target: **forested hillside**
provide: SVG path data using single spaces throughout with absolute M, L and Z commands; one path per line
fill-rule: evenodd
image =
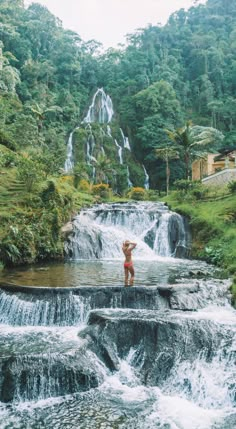
M 151 26 L 130 36 L 128 40 L 129 44 L 125 52 L 110 51 L 106 54 L 102 62 L 102 71 L 105 67 L 103 82 L 113 99 L 120 116 L 121 125 L 127 132 L 132 141 L 137 153 L 144 161 L 151 178 L 151 183 L 155 188 L 160 178 L 158 171 L 161 163 L 156 161 L 153 148 L 168 140 L 164 128 L 175 128 L 183 125 L 186 120 L 192 120 L 195 125 L 211 126 L 220 130 L 225 134 L 224 146 L 235 143 L 236 107 L 235 95 L 236 91 L 236 3 L 229 0 L 209 0 L 206 4 L 193 7 L 186 12 L 182 9 L 171 16 L 167 25 L 163 27 Z M 179 162 L 172 161 L 174 169 L 174 179 L 182 177 L 183 172 L 179 170 Z
M 0 206 L 2 225 L 2 238 L 0 260 L 33 260 L 63 253 L 61 245 L 57 248 L 60 226 L 69 218 L 72 211 L 78 207 L 79 193 L 76 197 L 77 205 L 73 203 L 72 189 L 82 177 L 86 191 L 91 182 L 99 183 L 104 175 L 100 174 L 94 179 L 89 174 L 87 166 L 75 159 L 75 165 L 70 178 L 62 174 L 66 158 L 66 145 L 70 133 L 83 120 L 96 90 L 101 87 L 110 95 L 114 107 L 113 128 L 122 128 L 128 137 L 134 159 L 131 180 L 135 187 L 140 185 L 142 171 L 137 164 L 144 165 L 149 175 L 151 189 L 162 191 L 166 189 L 166 149 L 170 166 L 170 186 L 178 179 L 188 178 L 190 171 L 189 164 L 198 151 L 185 154 L 170 145 L 180 136 L 183 141 L 190 128 L 194 137 L 205 129 L 209 151 L 225 146 L 235 146 L 236 139 L 236 3 L 229 0 L 208 0 L 207 4 L 193 7 L 186 11 L 182 9 L 173 14 L 165 26 L 150 26 L 128 36 L 127 46 L 103 52 L 99 43 L 94 40 L 86 43 L 74 32 L 63 29 L 61 22 L 44 7 L 36 3 L 26 8 L 22 0 L 0 0 Z M 124 168 L 110 156 L 110 160 L 100 159 L 100 170 L 107 168 L 108 185 L 113 186 L 112 177 L 124 174 Z M 19 232 L 22 224 L 28 225 L 28 233 L 24 228 L 24 236 L 9 228 L 15 225 Z M 76 134 L 77 144 L 81 151 L 81 141 L 86 135 L 81 131 Z M 119 194 L 125 195 L 127 188 L 127 180 L 120 183 Z M 32 246 L 32 233 L 35 241 Z
M 206 4 L 191 8 L 186 12 L 182 9 L 171 16 L 166 26 L 150 26 L 129 36 L 127 49 L 111 50 L 99 55 L 99 45 L 95 40 L 85 44 L 76 33 L 63 29 L 60 21 L 44 7 L 36 3 L 25 9 L 21 0 L 0 0 L 1 25 L 0 30 L 2 55 L 0 80 L 1 90 L 0 119 L 0 142 L 12 149 L 30 151 L 30 159 L 40 161 L 41 165 L 52 173 L 63 167 L 66 155 L 65 145 L 69 133 L 82 119 L 96 89 L 103 86 L 113 101 L 118 122 L 129 137 L 133 149 L 140 162 L 145 163 L 153 188 L 163 187 L 165 171 L 162 159 L 157 159 L 154 149 L 169 140 L 165 130 L 183 126 L 190 119 L 195 125 L 218 128 L 225 134 L 224 146 L 235 144 L 236 106 L 235 96 L 236 88 L 236 4 L 228 0 L 209 0 Z M 183 162 L 172 159 L 172 182 L 184 176 Z

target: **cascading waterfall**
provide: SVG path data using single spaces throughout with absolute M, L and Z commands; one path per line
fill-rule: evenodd
M 120 165 L 127 164 L 126 151 L 132 152 L 130 147 L 129 138 L 125 136 L 123 130 L 119 127 L 120 137 L 118 132 L 114 137 L 112 134 L 112 130 L 110 124 L 113 119 L 114 113 L 112 101 L 109 95 L 106 94 L 103 88 L 99 88 L 95 93 L 86 115 L 80 125 L 81 129 L 85 129 L 87 132 L 87 139 L 84 151 L 85 162 L 94 169 L 92 179 L 94 180 L 96 173 L 96 165 L 99 152 L 104 156 L 108 156 L 107 153 L 101 142 L 108 136 L 111 140 L 111 145 L 115 145 L 117 152 L 117 159 Z M 65 172 L 72 172 L 74 166 L 73 143 L 74 131 L 80 127 L 76 127 L 70 134 L 67 144 L 67 155 L 64 168 Z M 142 166 L 144 174 L 144 188 L 149 190 L 149 176 L 144 166 Z M 96 131 L 95 133 L 91 124 L 96 123 L 100 124 L 100 135 L 99 140 L 97 143 Z M 127 187 L 130 188 L 134 186 L 130 178 L 130 174 L 129 165 L 126 165 L 127 175 Z
M 86 144 L 87 149 L 86 152 L 87 163 L 90 165 L 91 161 L 96 162 L 96 159 L 93 155 L 93 151 L 95 144 L 95 142 L 90 123 L 97 122 L 102 124 L 111 122 L 114 113 L 113 108 L 112 101 L 109 95 L 106 95 L 103 88 L 99 88 L 94 95 L 91 105 L 90 105 L 86 116 L 82 122 L 82 124 L 87 124 L 87 128 L 89 131 L 89 137 Z M 79 128 L 77 127 L 70 133 L 67 145 L 67 156 L 64 168 L 66 172 L 72 171 L 74 166 L 73 151 L 73 137 L 74 131 Z M 102 152 L 104 154 L 104 148 Z
M 88 110 L 88 112 L 86 116 L 83 121 L 83 122 L 88 123 L 98 122 L 99 123 L 108 123 L 112 120 L 113 114 L 114 114 L 112 101 L 109 95 L 106 95 L 103 89 L 104 88 L 99 88 L 94 95 L 93 98 L 92 102 Z
M 172 212 L 162 203 L 136 203 L 117 204 L 106 204 L 82 211 L 74 220 L 74 232 L 66 245 L 66 252 L 74 259 L 88 259 L 115 258 L 119 257 L 121 242 L 125 240 L 127 236 L 132 240 L 138 243 L 136 255 L 139 257 L 155 258 L 155 256 L 165 256 L 186 255 L 189 247 L 189 234 L 185 227 L 183 219 L 180 215 Z
M 143 166 L 144 173 L 145 175 L 144 188 L 147 190 L 149 190 L 149 176 L 144 165 Z
M 118 143 L 116 139 L 115 138 L 115 143 L 118 148 L 118 151 L 119 161 L 121 165 L 123 164 L 122 149 L 122 148 Z
M 130 177 L 129 166 L 127 166 L 127 184 L 128 188 L 134 187 L 133 186 L 133 184 L 131 180 L 130 181 Z
M 96 158 L 93 155 L 92 156 L 95 145 L 95 140 L 92 131 L 90 123 L 86 126 L 86 128 L 89 132 L 88 138 L 86 144 L 86 156 L 87 164 L 90 165 L 91 165 L 91 161 L 92 162 L 96 163 L 97 162 Z
M 61 287 L 0 285 L 0 429 L 7 429 L 91 429 L 233 429 L 236 424 L 236 381 L 235 361 L 236 339 L 236 311 L 230 306 L 229 281 L 213 278 L 213 268 L 199 261 L 176 259 L 182 254 L 185 258 L 190 241 L 186 222 L 182 217 L 170 211 L 163 203 L 140 203 L 102 204 L 82 211 L 73 221 L 74 229 L 65 249 L 71 258 L 71 268 L 78 264 L 77 281 L 71 288 L 71 276 L 67 285 Z M 134 257 L 137 276 L 142 267 L 146 267 L 141 285 L 135 283 L 135 287 L 126 287 L 115 284 L 115 265 L 117 261 L 119 267 L 118 274 L 122 269 L 121 243 L 127 237 L 138 242 Z M 103 278 L 99 284 L 99 271 L 97 260 L 109 268 L 114 277 L 110 284 Z M 170 278 L 179 266 L 179 276 L 172 284 L 168 278 L 162 283 L 165 270 L 169 270 Z M 150 281 L 156 268 L 162 272 L 158 282 Z M 87 283 L 80 284 L 83 265 Z M 88 283 L 94 269 L 97 283 Z M 200 271 L 204 271 L 201 277 L 192 277 Z
M 124 148 L 128 149 L 130 152 L 131 150 L 128 137 L 125 137 L 122 129 L 120 127 L 121 136 L 122 134 L 123 144 Z
M 73 135 L 74 131 L 70 133 L 67 145 L 67 155 L 64 168 L 65 172 L 69 172 L 73 170 L 74 165 L 73 158 Z

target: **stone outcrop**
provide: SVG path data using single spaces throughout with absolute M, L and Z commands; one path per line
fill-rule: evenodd
M 192 362 L 199 356 L 199 350 L 207 350 L 209 360 L 213 351 L 220 346 L 221 342 L 225 339 L 224 335 L 216 331 L 214 323 L 202 320 L 200 321 L 193 318 L 174 314 L 168 310 L 157 313 L 153 311 L 137 310 L 120 310 L 102 310 L 92 311 L 89 316 L 88 323 L 88 327 L 80 333 L 80 337 L 87 340 L 89 348 L 99 357 L 110 370 L 118 370 L 120 359 L 125 359 L 131 349 L 135 350 L 132 364 L 137 370 L 141 378 L 142 383 L 149 385 L 155 385 L 160 387 L 162 383 L 170 376 L 171 370 L 178 362 L 188 360 Z
M 68 222 L 61 228 L 61 232 L 66 239 L 73 231 L 73 224 L 71 220 L 70 222 Z
M 103 374 L 99 370 L 98 365 L 93 366 L 93 362 L 89 356 L 83 344 L 79 345 L 78 341 L 73 344 L 72 340 L 69 344 L 61 343 L 56 339 L 51 338 L 49 343 L 42 342 L 41 349 L 39 351 L 39 340 L 38 335 L 31 332 L 30 336 L 26 334 L 12 336 L 6 342 L 5 351 L 1 354 L 0 361 L 0 401 L 5 402 L 35 400 L 86 391 L 97 386 L 103 381 Z M 18 344 L 18 349 L 16 354 L 12 352 L 12 348 Z

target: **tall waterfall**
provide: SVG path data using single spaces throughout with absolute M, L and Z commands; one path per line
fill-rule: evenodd
M 72 131 L 69 136 L 68 142 L 67 145 L 67 155 L 64 168 L 65 172 L 69 172 L 73 170 L 74 165 L 73 156 L 73 135 L 74 131 Z
M 112 101 L 109 95 L 106 95 L 103 89 L 104 88 L 99 88 L 94 95 L 93 98 L 91 105 L 89 107 L 86 117 L 84 118 L 84 122 L 87 123 L 97 122 L 100 123 L 108 123 L 112 120 L 113 114 L 114 114 Z
M 100 205 L 89 209 L 82 210 L 78 216 L 74 219 L 74 230 L 73 234 L 66 245 L 66 251 L 68 255 L 74 259 L 90 259 L 119 258 L 121 243 L 127 238 L 138 243 L 136 256 L 140 258 L 154 258 L 157 256 L 186 256 L 189 246 L 189 235 L 182 217 L 176 213 L 169 211 L 167 207 L 162 203 L 157 203 L 139 202 L 141 203 L 107 204 Z
M 131 180 L 130 179 L 130 174 L 129 167 L 127 164 L 127 184 L 128 188 L 129 188 L 133 187 L 133 184 Z
M 124 148 L 128 149 L 130 152 L 131 150 L 128 137 L 125 137 L 122 129 L 120 127 L 121 136 L 122 134 L 123 144 Z
M 145 175 L 144 188 L 148 190 L 149 188 L 149 176 L 144 165 L 143 166 L 144 173 Z
M 140 186 L 140 178 L 143 174 L 143 185 L 145 189 L 149 189 L 149 177 L 145 167 L 136 160 L 134 154 L 131 149 L 129 139 L 124 133 L 122 128 L 118 127 L 114 116 L 114 112 L 112 100 L 110 96 L 106 94 L 103 88 L 98 88 L 94 94 L 86 115 L 79 125 L 70 133 L 67 144 L 67 154 L 64 169 L 67 173 L 72 172 L 75 163 L 82 162 L 90 166 L 90 180 L 93 181 L 96 179 L 96 170 L 99 157 L 102 156 L 108 159 L 112 162 L 117 173 L 116 177 L 124 175 L 125 168 L 127 172 L 127 189 L 136 186 Z M 124 191 L 124 183 L 123 179 L 115 181 L 110 178 L 110 184 L 115 192 L 120 193 Z M 139 173 L 133 178 L 135 169 L 131 169 L 132 163 L 136 164 L 136 171 Z M 76 133 L 74 132 L 80 128 L 80 132 Z M 74 145 L 78 148 L 74 151 Z M 135 184 L 137 178 L 138 184 Z
M 118 151 L 119 161 L 122 166 L 123 163 L 122 148 L 118 143 L 116 139 L 115 138 L 115 143 L 118 148 Z
M 89 107 L 87 114 L 82 123 L 88 124 L 87 130 L 88 129 L 90 130 L 89 137 L 87 141 L 87 161 L 90 165 L 90 160 L 96 160 L 92 155 L 93 148 L 95 143 L 91 128 L 89 128 L 90 123 L 97 122 L 102 124 L 105 123 L 109 123 L 112 119 L 114 113 L 113 108 L 112 101 L 109 95 L 106 95 L 103 88 L 99 88 L 94 95 L 92 101 L 91 105 Z M 70 133 L 67 145 L 67 155 L 64 168 L 65 172 L 71 172 L 74 166 L 73 147 L 73 136 L 75 129 Z M 78 127 L 75 128 L 78 129 Z

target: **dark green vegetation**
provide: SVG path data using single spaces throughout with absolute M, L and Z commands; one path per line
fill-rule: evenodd
M 230 186 L 221 189 L 207 188 L 203 185 L 197 184 L 188 189 L 183 189 L 183 185 L 178 187 L 182 189 L 174 190 L 165 200 L 171 208 L 186 216 L 189 220 L 192 232 L 193 240 L 193 245 L 191 251 L 191 257 L 202 259 L 223 269 L 222 274 L 229 275 L 233 278 L 232 290 L 234 302 L 236 306 L 236 193 L 229 194 Z
M 159 192 L 174 188 L 174 181 L 188 178 L 192 160 L 201 155 L 206 141 L 210 152 L 226 146 L 236 146 L 236 4 L 230 0 L 209 0 L 206 4 L 191 8 L 186 12 L 182 9 L 172 15 L 164 27 L 150 26 L 127 37 L 127 47 L 100 52 L 100 44 L 95 41 L 83 42 L 77 33 L 62 28 L 61 22 L 44 7 L 36 3 L 25 9 L 22 0 L 0 0 L 0 224 L 0 260 L 6 264 L 11 264 L 63 257 L 62 240 L 60 228 L 81 206 L 95 202 L 102 198 L 110 199 L 115 198 L 106 187 L 91 188 L 107 179 L 111 189 L 116 190 L 123 197 L 156 199 Z M 197 203 L 194 207 L 191 201 L 185 201 L 180 208 L 190 216 L 196 238 L 195 255 L 229 268 L 231 273 L 235 272 L 235 253 L 229 251 L 235 241 L 235 196 L 220 202 Z M 105 150 L 106 157 L 99 156 L 93 184 L 91 178 L 91 168 L 81 161 L 85 152 L 85 143 L 88 136 L 84 126 L 74 132 L 74 151 L 76 163 L 70 178 L 62 174 L 66 156 L 66 144 L 69 134 L 85 116 L 95 91 L 101 87 L 112 97 L 115 113 L 110 129 L 120 144 L 120 126 L 128 137 L 132 151 L 124 150 L 124 160 L 130 164 L 130 178 L 137 190 L 127 193 L 127 173 L 125 165 L 120 165 L 114 145 L 110 145 L 109 137 L 101 134 L 101 128 L 96 124 L 92 124 L 94 134 Z M 146 192 L 142 189 L 144 177 L 142 163 L 148 172 L 152 191 Z M 206 234 L 207 224 L 211 224 L 211 234 Z M 204 191 L 195 189 L 195 197 L 200 195 Z M 204 129 L 207 134 L 205 139 L 199 137 Z M 215 219 L 212 213 L 219 213 Z
M 229 0 L 209 0 L 206 4 L 191 8 L 186 12 L 182 9 L 171 16 L 165 27 L 150 26 L 129 36 L 127 40 L 128 46 L 122 49 L 111 49 L 99 55 L 100 44 L 95 41 L 84 43 L 76 33 L 63 29 L 60 22 L 44 7 L 36 3 L 25 9 L 21 0 L 0 0 L 0 34 L 2 51 L 0 77 L 0 142 L 12 149 L 27 151 L 34 163 L 39 161 L 47 173 L 54 174 L 64 165 L 66 150 L 65 143 L 71 130 L 75 128 L 85 116 L 93 95 L 97 88 L 103 87 L 113 100 L 115 115 L 112 127 L 114 131 L 120 127 L 129 138 L 133 154 L 146 168 L 150 177 L 150 184 L 153 189 L 165 189 L 165 162 L 157 156 L 156 149 L 168 146 L 172 141 L 166 130 L 176 134 L 176 129 L 181 129 L 190 119 L 195 126 L 212 127 L 221 131 L 226 138 L 220 145 L 234 145 L 236 141 L 235 127 L 236 123 L 236 50 L 236 5 Z M 170 158 L 170 186 L 176 180 L 186 176 L 186 157 L 180 154 L 179 158 Z M 141 186 L 143 172 L 135 169 L 135 162 L 131 163 L 131 180 L 135 186 Z M 83 129 L 76 134 L 77 158 L 83 149 L 86 133 Z M 110 152 L 109 157 L 122 179 L 122 170 Z M 210 150 L 215 150 L 215 146 L 211 144 Z M 109 146 L 109 137 L 105 143 Z

